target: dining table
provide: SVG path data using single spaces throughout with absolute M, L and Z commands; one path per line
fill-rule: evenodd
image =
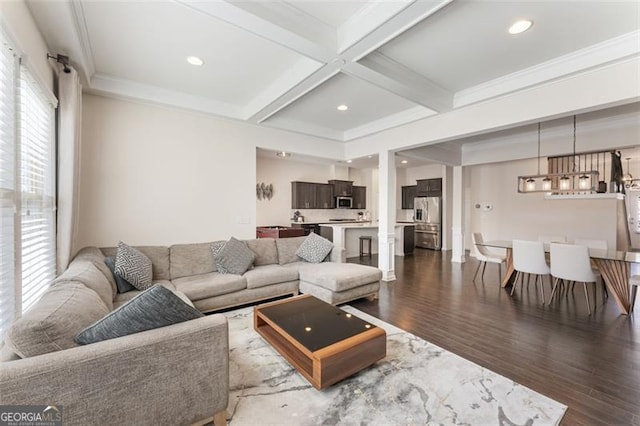
M 631 266 L 640 270 L 640 251 L 636 250 L 623 251 L 589 248 L 589 255 L 598 268 L 602 276 L 604 282 L 609 292 L 624 315 L 628 315 L 630 311 L 630 289 L 629 278 L 631 274 Z M 511 282 L 515 274 L 513 263 L 512 246 L 512 241 L 506 240 L 494 240 L 476 244 L 479 246 L 506 250 L 506 271 L 501 283 L 502 288 L 508 286 Z M 550 249 L 550 244 L 544 244 L 545 253 L 549 253 Z

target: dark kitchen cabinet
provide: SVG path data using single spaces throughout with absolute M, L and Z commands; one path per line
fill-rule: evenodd
M 415 226 L 405 226 L 403 232 L 404 232 L 403 236 L 404 242 L 404 254 L 409 255 L 413 254 L 415 245 Z
M 334 208 L 333 193 L 333 185 L 329 184 L 302 182 L 292 182 L 292 209 L 330 209 Z
M 366 187 L 362 186 L 352 186 L 352 209 L 366 209 Z
M 402 209 L 406 209 L 413 210 L 414 208 L 414 199 L 417 194 L 417 185 L 411 186 L 403 186 L 401 195 L 402 199 Z
M 316 208 L 321 209 L 330 209 L 335 207 L 334 203 L 333 192 L 333 185 L 329 184 L 324 184 L 316 183 Z
M 329 180 L 329 184 L 333 185 L 333 196 L 353 196 L 353 181 L 333 180 Z
M 300 182 L 292 182 L 292 202 L 291 209 L 308 209 L 315 208 L 316 204 L 316 183 Z
M 433 179 L 425 179 L 417 181 L 417 191 L 416 195 L 419 197 L 437 197 L 442 196 L 442 178 L 435 178 Z

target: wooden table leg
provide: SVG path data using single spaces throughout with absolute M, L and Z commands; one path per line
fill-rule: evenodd
M 622 261 L 595 258 L 596 263 L 609 292 L 613 297 L 623 314 L 628 315 L 630 308 L 630 301 L 629 296 L 630 288 L 629 284 L 630 268 L 630 263 Z
M 506 251 L 506 261 L 505 259 L 506 269 L 505 274 L 500 287 L 506 287 L 510 282 L 515 271 L 513 265 L 513 257 L 511 248 L 507 248 Z

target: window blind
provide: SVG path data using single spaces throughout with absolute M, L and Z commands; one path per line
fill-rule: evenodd
M 55 160 L 54 107 L 28 69 L 20 64 L 20 59 L 0 27 L 0 341 L 11 323 L 36 302 L 55 277 Z
M 16 223 L 16 200 L 15 196 L 16 182 L 16 136 L 15 132 L 16 116 L 16 110 L 17 58 L 0 33 L 0 336 L 2 336 L 10 323 L 16 316 L 16 306 L 19 302 L 16 297 L 16 281 L 15 277 L 16 261 L 16 235 L 14 231 Z
M 38 300 L 47 287 L 55 277 L 55 220 L 54 175 L 54 109 L 33 77 L 25 67 L 20 67 L 19 104 L 19 160 L 20 190 L 19 203 L 20 207 L 21 261 L 21 309 L 24 313 Z

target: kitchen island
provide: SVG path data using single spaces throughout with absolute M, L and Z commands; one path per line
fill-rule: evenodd
M 347 258 L 359 256 L 359 238 L 362 236 L 370 236 L 372 239 L 372 254 L 378 253 L 378 236 L 379 228 L 376 223 L 366 222 L 347 223 L 325 224 L 320 224 L 320 234 L 326 238 L 332 240 L 334 246 L 344 248 Z M 411 223 L 396 223 L 394 227 L 395 231 L 395 255 L 400 256 L 404 256 L 413 253 L 414 241 L 414 225 Z

